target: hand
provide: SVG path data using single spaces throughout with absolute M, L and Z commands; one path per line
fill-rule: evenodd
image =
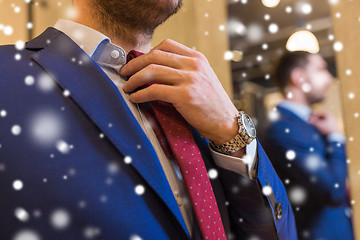
M 325 112 L 320 112 L 318 113 L 314 113 L 310 116 L 309 121 L 309 123 L 315 127 L 320 133 L 326 136 L 330 134 L 331 133 L 336 132 L 339 130 L 338 127 L 337 120 L 335 116 L 329 113 Z
M 130 101 L 136 103 L 140 103 L 152 101 L 164 101 L 172 104 L 188 123 L 198 130 L 201 135 L 217 144 L 221 144 L 233 138 L 237 134 L 238 128 L 236 118 L 238 111 L 231 101 L 205 57 L 201 53 L 180 44 L 172 40 L 165 40 L 153 49 L 147 54 L 137 57 L 127 64 L 120 70 L 120 74 L 124 76 L 131 76 L 123 88 L 125 92 L 130 93 Z M 136 89 L 149 83 L 156 83 L 135 92 L 131 93 Z

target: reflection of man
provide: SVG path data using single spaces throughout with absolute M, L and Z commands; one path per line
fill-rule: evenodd
M 344 136 L 338 132 L 338 127 L 336 119 L 333 115 L 325 112 L 313 113 L 310 108 L 312 104 L 320 102 L 324 99 L 326 91 L 332 80 L 332 75 L 328 72 L 326 62 L 318 55 L 305 52 L 292 52 L 284 55 L 281 59 L 277 68 L 277 82 L 286 98 L 276 109 L 277 118 L 270 127 L 267 133 L 266 150 L 278 174 L 285 184 L 290 201 L 293 207 L 299 236 L 302 239 L 353 239 L 352 228 L 350 218 L 351 211 L 348 204 L 346 188 L 346 178 L 347 174 Z
M 5 46 L 0 48 L 0 161 L 1 165 L 0 180 L 1 198 L 0 239 L 225 239 L 224 230 L 229 239 L 278 239 L 297 239 L 293 214 L 284 189 L 261 147 L 250 135 L 254 133 L 247 121 L 246 115 L 237 112 L 203 55 L 171 40 L 165 41 L 151 50 L 150 43 L 153 29 L 179 8 L 181 1 L 145 0 L 75 0 L 74 5 L 78 14 L 73 21 L 61 20 L 25 46 Z M 178 113 L 193 127 L 188 126 Z M 171 103 L 177 111 L 164 102 Z M 211 140 L 211 150 L 206 139 Z M 239 114 L 243 121 L 237 122 Z M 143 56 L 138 51 L 149 53 Z M 123 76 L 130 76 L 127 82 Z

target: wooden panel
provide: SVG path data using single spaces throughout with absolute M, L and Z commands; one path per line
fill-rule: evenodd
M 354 226 L 356 238 L 360 239 L 360 189 L 358 185 L 360 182 L 360 150 L 359 146 L 360 142 L 360 106 L 359 102 L 360 98 L 360 90 L 359 86 L 360 70 L 359 64 L 360 60 L 360 26 L 359 17 L 360 1 L 342 0 L 337 4 L 332 6 L 332 18 L 334 29 L 335 42 L 343 44 L 343 49 L 336 53 L 336 58 L 339 78 L 341 83 L 341 89 L 343 105 L 345 132 L 347 136 L 347 144 L 348 158 L 349 162 L 348 166 L 350 178 L 350 183 L 352 196 L 351 196 L 354 214 Z
M 14 44 L 17 40 L 26 41 L 27 39 L 27 30 L 26 26 L 27 20 L 27 4 L 23 1 L 0 1 L 0 45 L 7 44 Z M 4 29 L 6 28 L 12 28 L 12 34 L 5 34 Z
M 54 26 L 56 22 L 59 18 L 67 18 L 70 16 L 72 9 L 72 0 L 64 0 L 54 1 L 48 0 L 46 1 L 38 1 L 38 4 L 34 4 L 33 9 L 34 37 L 38 35 L 43 32 L 46 28 L 50 26 Z

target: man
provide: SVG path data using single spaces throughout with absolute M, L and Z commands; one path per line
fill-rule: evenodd
M 351 213 L 347 196 L 346 185 L 347 170 L 346 166 L 345 137 L 339 131 L 336 119 L 332 114 L 325 112 L 312 112 L 311 108 L 313 104 L 321 102 L 325 98 L 326 92 L 332 80 L 332 75 L 328 72 L 326 63 L 320 55 L 300 51 L 287 53 L 280 59 L 277 69 L 277 83 L 286 99 L 279 104 L 275 110 L 277 117 L 268 129 L 265 148 L 277 172 L 287 188 L 287 192 L 294 211 L 298 232 L 300 239 L 354 239 L 350 217 Z
M 167 40 L 151 50 L 150 44 L 152 33 L 157 26 L 177 11 L 182 2 L 175 0 L 107 0 L 75 0 L 74 5 L 77 15 L 71 20 L 59 20 L 56 25 L 26 44 L 25 48 L 10 46 L 1 46 L 0 79 L 0 123 L 1 198 L 0 239 L 219 239 L 297 239 L 292 210 L 286 196 L 286 192 L 261 147 L 254 138 L 254 129 L 243 125 L 252 123 L 246 114 L 238 113 L 203 55 L 172 40 Z M 244 120 L 238 123 L 239 116 Z

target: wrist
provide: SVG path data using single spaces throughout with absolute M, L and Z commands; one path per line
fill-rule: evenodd
M 337 129 L 330 129 L 332 130 L 327 130 L 323 131 L 323 135 L 325 135 L 327 137 L 332 134 L 335 133 L 339 132 L 338 131 Z
M 215 143 L 212 139 L 210 142 L 211 147 L 216 151 L 224 154 L 231 155 L 237 153 L 242 154 L 244 153 L 240 150 L 246 147 L 246 145 L 250 144 L 256 137 L 256 131 L 253 123 L 251 119 L 247 114 L 240 110 L 236 117 L 236 135 L 229 140 L 225 139 L 225 143 L 223 140 L 219 140 Z M 234 128 L 230 129 L 233 130 Z
M 234 117 L 234 118 L 231 124 L 229 124 L 226 126 L 219 127 L 219 134 L 215 136 L 210 139 L 209 140 L 216 145 L 220 145 L 234 138 L 238 133 L 238 129 L 239 129 L 237 121 L 237 117 Z

